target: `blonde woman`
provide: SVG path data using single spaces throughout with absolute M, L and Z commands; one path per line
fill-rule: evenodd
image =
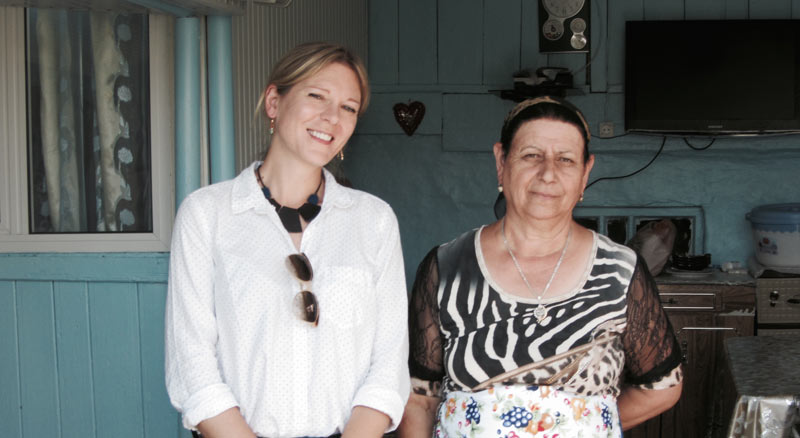
M 184 426 L 199 431 L 203 437 L 377 437 L 398 425 L 409 391 L 407 364 L 406 292 L 397 221 L 389 205 L 374 196 L 339 185 L 324 166 L 342 152 L 369 100 L 367 76 L 362 62 L 344 47 L 323 42 L 297 46 L 277 63 L 262 98 L 263 110 L 272 136 L 264 161 L 254 163 L 233 180 L 204 187 L 186 198 L 177 215 L 171 255 L 166 320 L 166 381 L 172 403 L 182 413 Z

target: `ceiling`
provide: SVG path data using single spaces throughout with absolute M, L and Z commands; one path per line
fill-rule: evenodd
M 118 11 L 127 12 L 165 14 L 183 17 L 201 15 L 242 15 L 245 11 L 245 7 L 250 0 L 0 0 L 0 6 L 8 6 L 69 9 L 81 10 Z M 258 3 L 274 3 L 273 1 L 267 0 Z

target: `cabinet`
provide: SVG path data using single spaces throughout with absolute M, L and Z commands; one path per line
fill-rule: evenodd
M 702 284 L 659 284 L 659 293 L 681 347 L 684 365 L 684 379 L 683 392 L 679 401 L 672 409 L 626 432 L 625 438 L 713 438 L 725 436 L 728 418 L 735 394 L 731 386 L 725 356 L 724 339 L 735 336 L 753 336 L 754 329 L 755 287 L 746 285 Z

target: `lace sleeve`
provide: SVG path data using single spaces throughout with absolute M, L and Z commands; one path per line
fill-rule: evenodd
M 410 343 L 409 368 L 412 381 L 412 390 L 418 394 L 432 396 L 439 396 L 442 378 L 444 377 L 443 356 L 443 347 L 439 325 L 439 311 L 437 302 L 438 272 L 437 253 L 438 247 L 434 247 L 426 256 L 418 267 L 409 305 L 409 339 Z
M 627 326 L 623 339 L 625 351 L 626 383 L 654 389 L 672 386 L 681 381 L 681 352 L 676 336 L 660 301 L 656 284 L 642 258 L 637 256 L 637 263 L 627 296 Z

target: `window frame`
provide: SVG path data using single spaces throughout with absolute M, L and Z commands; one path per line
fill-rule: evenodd
M 0 7 L 0 72 L 0 253 L 33 252 L 158 252 L 169 251 L 172 224 L 175 212 L 174 149 L 174 19 L 168 16 L 150 14 L 149 19 L 150 95 L 151 159 L 153 233 L 106 233 L 30 234 L 29 229 L 27 133 L 27 111 L 25 63 L 25 9 L 21 7 Z

